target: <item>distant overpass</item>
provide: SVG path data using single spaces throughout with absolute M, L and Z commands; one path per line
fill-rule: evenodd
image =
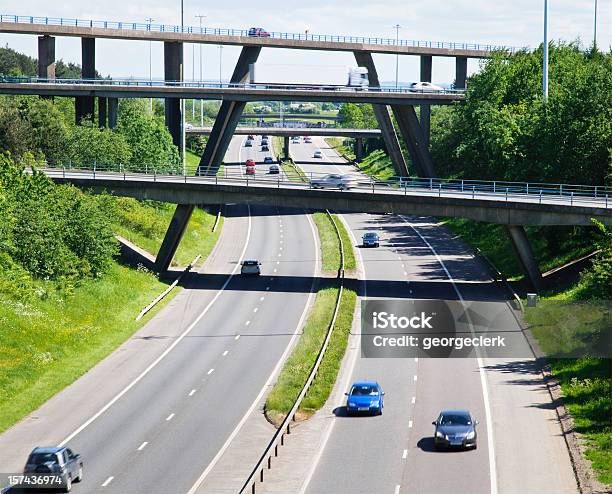
M 238 135 L 268 135 L 285 137 L 309 135 L 313 136 L 332 137 L 371 138 L 381 137 L 381 131 L 378 129 L 369 129 L 331 128 L 326 128 L 310 127 L 304 128 L 282 127 L 237 127 L 233 134 Z M 210 135 L 213 127 L 186 127 L 185 133 L 193 135 Z
M 581 186 L 562 186 L 560 195 L 558 185 L 549 184 L 522 184 L 497 182 L 428 180 L 424 179 L 404 179 L 402 188 L 385 183 L 363 182 L 350 191 L 310 189 L 309 183 L 288 181 L 268 175 L 249 179 L 239 175 L 223 177 L 199 177 L 134 173 L 115 173 L 102 171 L 47 169 L 41 170 L 57 183 L 68 183 L 95 192 L 188 205 L 238 203 L 264 204 L 282 208 L 303 208 L 317 210 L 327 209 L 341 211 L 402 214 L 447 217 L 460 217 L 480 221 L 508 225 L 592 225 L 592 218 L 612 226 L 612 189 Z
M 183 27 L 172 25 L 150 24 L 139 22 L 124 22 L 31 16 L 20 16 L 1 14 L 0 19 L 0 32 L 46 36 L 57 36 L 188 43 L 195 43 L 263 48 L 275 47 L 280 48 L 378 53 L 454 57 L 489 58 L 494 51 L 501 50 L 511 53 L 520 49 L 515 47 L 486 44 L 439 42 L 358 36 L 310 34 L 302 33 L 270 32 L 268 37 L 248 36 L 248 29 L 202 28 L 189 26 Z
M 213 100 L 228 100 L 245 102 L 254 101 L 301 101 L 366 103 L 382 105 L 416 105 L 423 104 L 434 105 L 451 104 L 456 101 L 462 101 L 465 97 L 462 91 L 454 91 L 448 90 L 429 93 L 417 93 L 404 88 L 371 88 L 367 90 L 359 90 L 342 86 L 314 86 L 310 88 L 288 85 L 272 88 L 265 85 L 247 84 L 227 84 L 153 81 L 129 79 L 121 80 L 99 79 L 52 79 L 5 77 L 0 79 L 0 94 L 12 94 L 75 97 L 128 98 L 204 99 Z

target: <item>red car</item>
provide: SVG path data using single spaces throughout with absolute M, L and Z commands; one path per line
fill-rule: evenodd
M 254 167 L 256 164 L 255 160 L 251 159 L 247 159 L 245 163 L 245 166 L 248 167 Z
M 255 37 L 270 37 L 270 33 L 267 32 L 267 31 L 260 27 L 251 27 L 248 32 L 248 36 Z

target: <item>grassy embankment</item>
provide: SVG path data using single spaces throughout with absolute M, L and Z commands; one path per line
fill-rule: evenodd
M 197 169 L 199 165 L 201 157 L 197 154 L 189 150 L 186 150 L 186 171 L 188 175 L 195 175 Z M 217 173 L 220 177 L 224 172 L 224 164 L 222 163 Z
M 390 158 L 381 150 L 375 150 L 369 154 L 357 165 L 360 171 L 370 176 L 379 180 L 385 180 L 397 175 Z M 344 145 L 342 138 L 325 138 L 326 142 L 338 152 L 353 161 L 355 157 L 353 149 Z
M 26 280 L 34 285 L 37 295 L 26 302 L 17 301 L 8 295 L 0 294 L 0 432 L 4 431 L 82 375 L 114 350 L 149 320 L 171 297 L 160 304 L 139 322 L 135 321 L 136 314 L 168 285 L 160 281 L 154 274 L 143 269 L 134 269 L 113 261 L 109 271 L 98 279 L 87 279 L 68 291 L 62 288 L 60 283 L 41 280 Z M 173 205 L 146 203 L 139 203 L 131 199 L 117 199 L 117 211 L 114 223 L 117 233 L 125 236 L 144 249 L 156 252 L 173 211 Z M 210 230 L 214 217 L 202 211 L 196 211 L 177 254 L 180 265 L 189 262 L 199 253 L 206 257 L 216 242 L 220 228 L 213 235 Z
M 332 319 L 339 290 L 338 280 L 330 277 L 328 282 L 319 287 L 314 304 L 303 329 L 303 333 L 283 368 L 279 377 L 266 401 L 266 414 L 273 423 L 280 424 L 289 411 L 302 388 L 313 366 Z M 322 407 L 332 390 L 347 344 L 352 324 L 356 298 L 355 291 L 344 289 L 338 314 L 327 351 L 321 363 L 318 374 L 298 411 L 301 417 L 306 418 Z M 314 217 L 320 240 L 323 271 L 328 274 L 336 273 L 340 266 L 340 248 L 334 227 L 327 215 L 323 213 L 316 213 Z M 341 221 L 334 216 L 342 238 L 345 258 L 345 270 L 355 270 L 355 259 L 351 241 Z

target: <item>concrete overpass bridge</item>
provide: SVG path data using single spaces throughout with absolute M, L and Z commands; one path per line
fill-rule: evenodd
M 612 188 L 557 184 L 545 184 L 436 179 L 410 177 L 378 182 L 360 176 L 355 187 L 349 190 L 328 189 L 316 190 L 311 187 L 312 176 L 298 182 L 271 175 L 252 177 L 226 172 L 221 176 L 194 176 L 159 174 L 155 172 L 142 173 L 96 170 L 47 168 L 43 170 L 56 183 L 68 183 L 96 193 L 106 192 L 114 195 L 176 203 L 177 208 L 157 258 L 156 265 L 159 272 L 167 269 L 177 249 L 192 211 L 195 205 L 237 203 L 260 204 L 278 207 L 318 210 L 326 209 L 351 212 L 386 213 L 427 216 L 458 217 L 504 225 L 508 228 L 520 262 L 528 278 L 538 289 L 541 276 L 523 226 L 528 225 L 591 225 L 593 218 L 612 226 Z

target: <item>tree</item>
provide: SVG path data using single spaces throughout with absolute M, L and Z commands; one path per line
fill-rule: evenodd
M 67 151 L 67 158 L 70 163 L 86 166 L 90 166 L 95 163 L 99 165 L 116 166 L 120 164 L 127 165 L 131 162 L 132 156 L 132 152 L 124 136 L 109 129 L 101 129 L 90 122 L 84 122 L 80 125 L 74 127 Z

